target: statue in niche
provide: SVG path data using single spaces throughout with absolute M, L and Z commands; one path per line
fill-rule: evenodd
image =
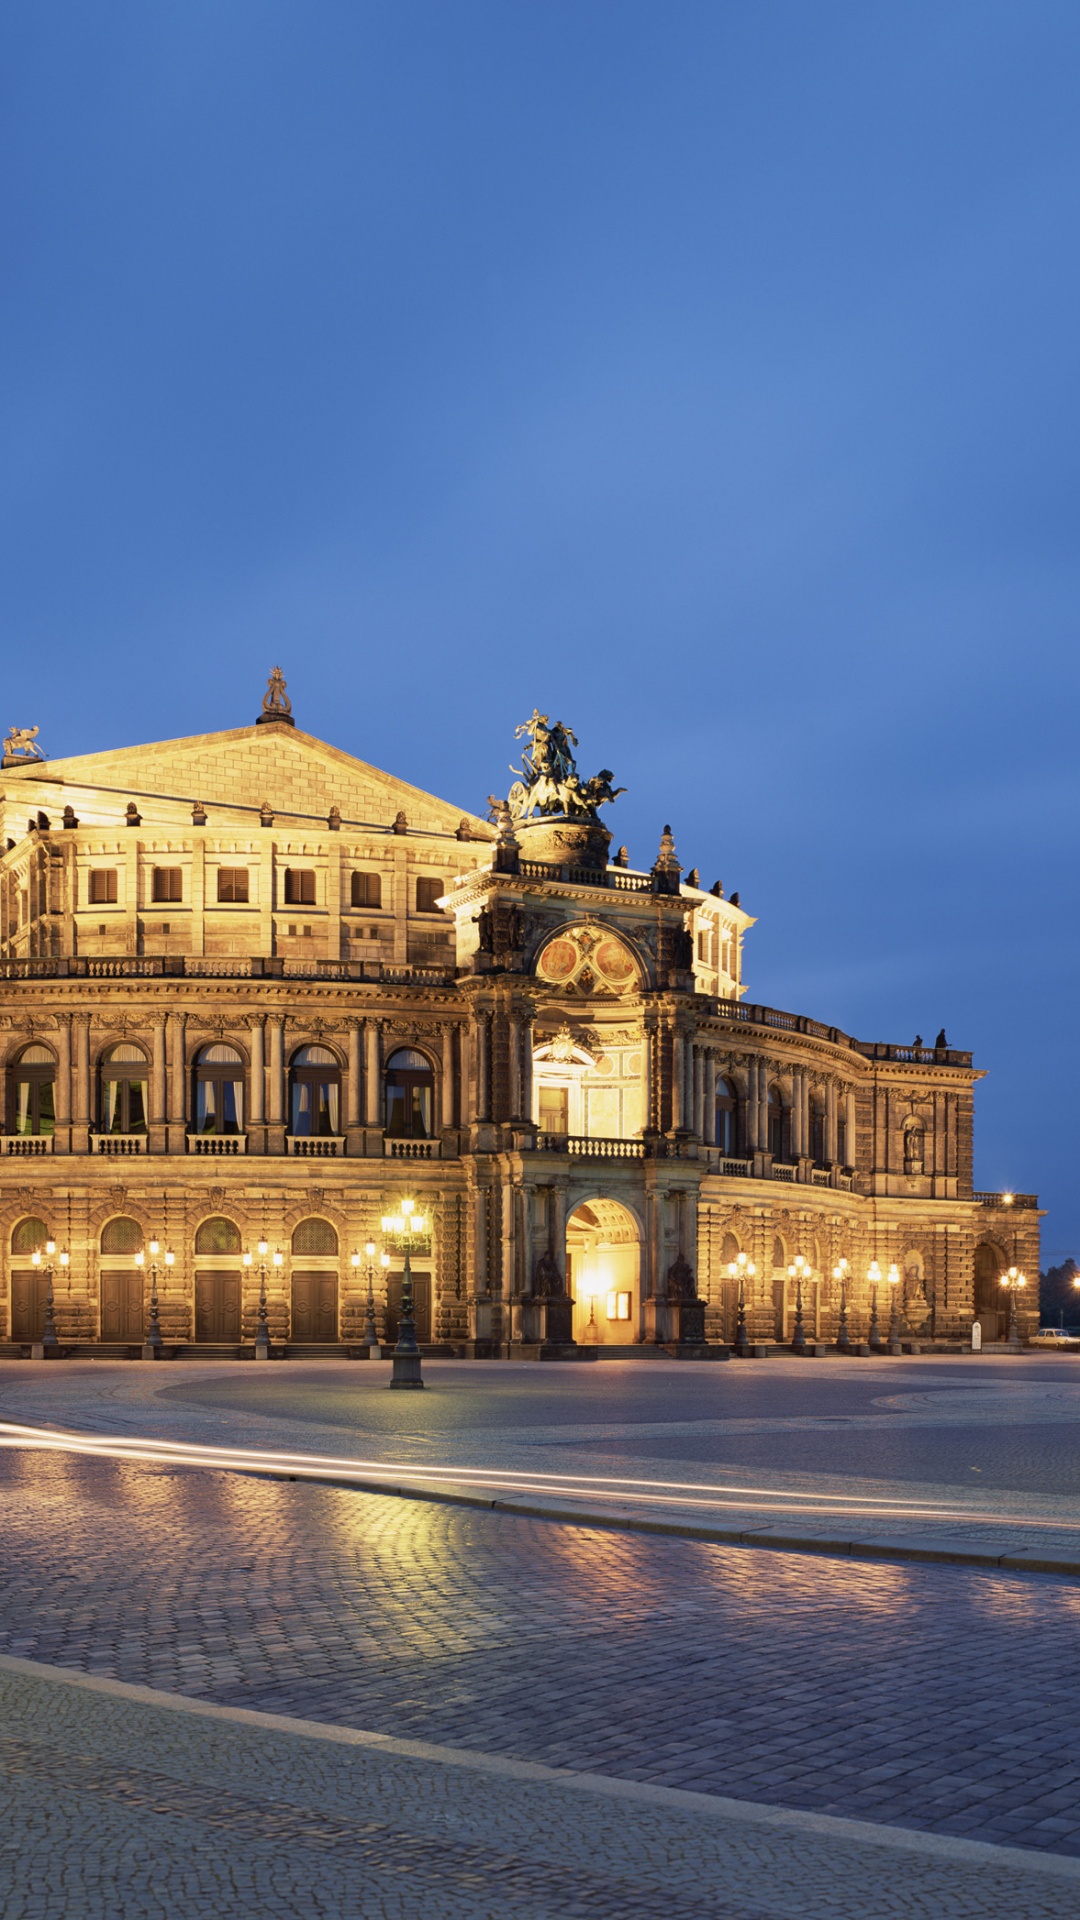
M 536 1265 L 533 1289 L 534 1297 L 551 1299 L 564 1297 L 565 1283 L 552 1250 L 548 1248 L 539 1258 Z
M 494 916 L 489 908 L 485 907 L 475 918 L 479 936 L 479 951 L 487 953 L 495 953 L 495 925 Z
M 924 1130 L 920 1124 L 915 1124 L 906 1128 L 904 1136 L 904 1170 L 907 1175 L 918 1175 L 923 1172 L 924 1162 Z
M 694 963 L 693 942 L 692 935 L 688 929 L 684 928 L 675 932 L 673 938 L 673 958 L 672 962 L 674 969 L 681 971 L 691 971 Z
M 670 1302 L 684 1304 L 694 1302 L 697 1297 L 693 1271 L 681 1252 L 667 1271 L 667 1297 Z

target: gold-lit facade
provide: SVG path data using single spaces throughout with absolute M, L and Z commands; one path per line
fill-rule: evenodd
M 491 814 L 465 812 L 300 731 L 278 676 L 252 727 L 49 762 L 16 745 L 4 762 L 0 870 L 0 1054 L 4 1073 L 0 1174 L 0 1338 L 20 1353 L 41 1335 L 45 1278 L 31 1258 L 48 1233 L 69 1257 L 52 1275 L 58 1338 L 68 1350 L 134 1351 L 146 1331 L 150 1237 L 174 1256 L 157 1277 L 163 1350 L 171 1354 L 252 1351 L 258 1312 L 260 1239 L 282 1256 L 262 1277 L 276 1351 L 362 1351 L 372 1240 L 391 1258 L 373 1274 L 379 1335 L 394 1338 L 404 1245 L 380 1226 L 410 1196 L 428 1228 L 413 1247 L 418 1335 L 426 1347 L 481 1357 L 716 1351 L 737 1336 L 740 1306 L 749 1343 L 836 1340 L 843 1298 L 853 1345 L 867 1341 L 875 1299 L 880 1332 L 915 1341 L 1006 1337 L 1011 1266 L 1032 1282 L 1015 1296 L 1021 1335 L 1037 1320 L 1038 1210 L 1034 1197 L 974 1191 L 972 1056 L 947 1046 L 866 1044 L 814 1019 L 754 1004 L 742 977 L 750 917 L 739 902 L 684 875 L 667 829 L 652 864 L 635 869 L 601 823 L 611 775 L 581 784 L 562 729 L 541 730 L 534 777 Z

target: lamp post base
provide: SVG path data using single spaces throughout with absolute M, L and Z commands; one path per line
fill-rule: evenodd
M 415 1389 L 424 1389 L 424 1383 L 421 1373 L 421 1357 L 419 1352 L 395 1352 L 392 1357 L 392 1376 L 390 1384 L 391 1388 Z

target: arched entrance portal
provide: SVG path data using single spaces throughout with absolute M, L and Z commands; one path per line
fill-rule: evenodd
M 641 1339 L 640 1266 L 640 1239 L 637 1221 L 627 1209 L 614 1200 L 597 1198 L 578 1205 L 567 1222 L 566 1261 L 568 1289 L 574 1300 L 573 1335 L 582 1344 L 627 1346 Z
M 983 1243 L 976 1247 L 974 1261 L 974 1317 L 981 1326 L 983 1344 L 1006 1338 L 1006 1313 L 1003 1308 L 1000 1278 L 1007 1264 L 999 1249 L 990 1243 Z

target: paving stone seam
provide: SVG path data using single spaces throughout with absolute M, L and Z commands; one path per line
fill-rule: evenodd
M 377 1732 L 222 1704 L 0 1653 L 0 1671 L 109 1696 L 116 1699 L 299 1738 L 375 1749 L 403 1758 L 429 1762 L 508 1780 L 565 1786 L 600 1797 L 652 1807 L 678 1809 L 751 1826 L 836 1840 L 956 1865 L 1009 1869 L 1080 1885 L 1080 1859 L 832 1815 L 774 1806 L 579 1770 L 398 1737 Z

